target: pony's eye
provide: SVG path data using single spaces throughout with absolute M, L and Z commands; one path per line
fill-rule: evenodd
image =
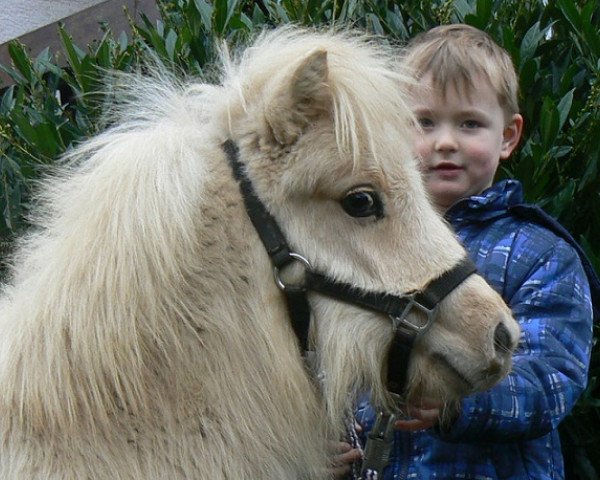
M 365 217 L 374 216 L 379 219 L 379 218 L 383 217 L 383 204 L 378 193 L 368 188 L 363 187 L 359 189 L 354 189 L 348 192 L 341 201 L 341 206 L 347 214 L 353 217 Z

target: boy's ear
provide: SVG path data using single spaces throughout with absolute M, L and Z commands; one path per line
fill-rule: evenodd
M 512 153 L 520 141 L 523 125 L 523 117 L 519 114 L 514 114 L 506 126 L 503 131 L 503 136 L 502 147 L 500 155 L 500 159 L 503 160 L 507 159 Z
M 304 60 L 296 70 L 289 81 L 284 84 L 276 93 L 265 110 L 265 117 L 275 141 L 281 145 L 292 145 L 303 132 L 306 126 L 312 121 L 328 111 L 331 93 L 327 84 L 328 72 L 327 51 L 319 50 L 313 53 Z

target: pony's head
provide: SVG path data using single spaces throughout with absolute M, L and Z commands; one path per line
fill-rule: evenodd
M 265 34 L 236 61 L 227 61 L 225 91 L 229 92 L 227 113 L 222 116 L 230 138 L 239 146 L 240 159 L 257 194 L 282 229 L 292 249 L 307 258 L 314 269 L 332 279 L 371 292 L 385 292 L 396 295 L 419 290 L 461 261 L 467 255 L 451 231 L 430 205 L 411 148 L 412 117 L 402 96 L 409 81 L 395 62 L 395 51 L 353 35 L 335 35 L 286 29 Z M 518 327 L 501 298 L 478 275 L 471 275 L 447 296 L 437 308 L 433 325 L 415 340 L 408 371 L 408 397 L 451 401 L 474 391 L 488 389 L 507 374 L 511 365 L 511 353 L 518 339 Z M 326 398 L 334 415 L 346 406 L 347 393 L 372 388 L 375 402 L 390 409 L 394 403 L 386 388 L 386 360 L 393 335 L 392 321 L 385 315 L 316 293 L 309 293 L 314 318 L 312 336 L 321 368 L 325 373 Z M 409 320 L 420 323 L 420 313 L 412 312 Z

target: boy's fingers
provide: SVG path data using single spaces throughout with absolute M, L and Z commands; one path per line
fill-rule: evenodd
M 333 458 L 334 465 L 339 466 L 344 465 L 348 465 L 361 458 L 361 452 L 357 449 L 352 449 L 348 451 L 337 455 Z
M 409 410 L 409 415 L 415 418 L 426 422 L 429 421 L 437 421 L 440 415 L 440 410 L 437 408 L 428 409 L 424 408 L 414 408 L 410 407 Z
M 331 446 L 334 451 L 342 452 L 332 457 L 332 465 L 328 470 L 329 474 L 335 478 L 340 478 L 350 472 L 350 469 L 353 462 L 361 458 L 361 452 L 357 449 L 353 449 L 347 442 L 332 442 Z
M 409 420 L 397 420 L 394 424 L 394 428 L 400 430 L 413 432 L 415 431 L 424 430 L 429 428 L 434 425 L 429 422 L 424 422 L 418 419 L 411 419 Z
M 332 452 L 336 454 L 339 454 L 347 452 L 351 450 L 352 448 L 350 444 L 346 442 L 335 442 L 331 441 L 333 442 L 329 442 L 329 447 Z
M 427 429 L 436 425 L 439 419 L 440 411 L 438 408 L 427 409 L 410 407 L 407 412 L 414 418 L 403 420 L 397 420 L 393 426 L 397 429 L 408 431 L 414 431 Z
M 357 460 L 361 458 L 361 451 L 358 449 L 352 447 L 349 443 L 345 442 L 330 442 L 330 449 L 334 454 L 331 461 L 333 466 L 335 467 L 353 463 L 356 459 Z
M 418 399 L 418 401 L 410 404 L 406 404 L 409 410 L 431 410 L 436 409 L 441 410 L 444 406 L 444 402 L 437 401 L 424 397 Z

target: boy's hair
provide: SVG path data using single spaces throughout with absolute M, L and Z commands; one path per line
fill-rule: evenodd
M 473 86 L 475 77 L 480 76 L 487 80 L 497 94 L 500 105 L 508 116 L 519 112 L 518 101 L 518 79 L 511 59 L 507 51 L 502 48 L 486 33 L 476 28 L 462 24 L 451 24 L 437 27 L 417 35 L 408 45 L 403 57 L 404 62 L 420 80 L 425 74 L 431 74 L 432 86 L 444 94 L 450 84 L 457 89 L 466 88 L 468 92 Z

